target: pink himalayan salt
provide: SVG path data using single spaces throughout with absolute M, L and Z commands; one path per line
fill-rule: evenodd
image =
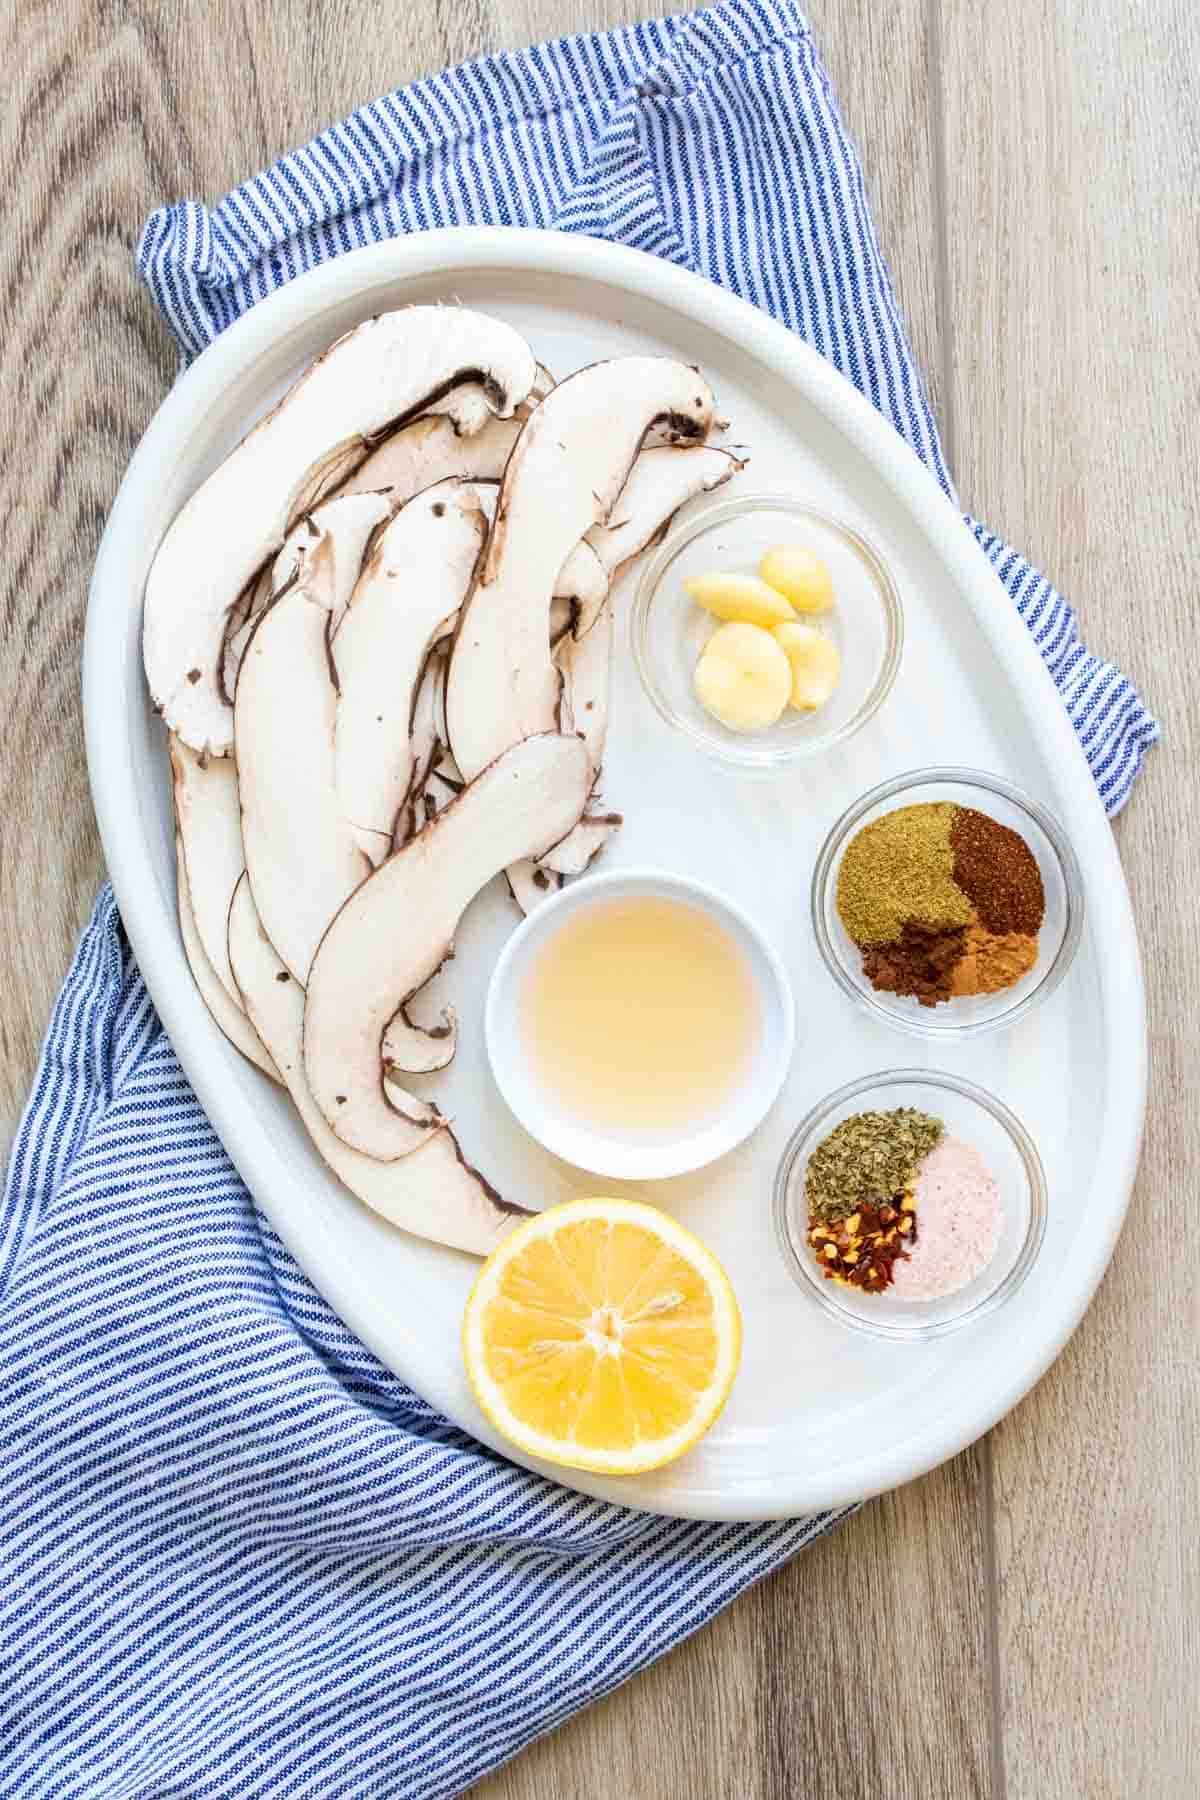
M 987 1266 L 997 1250 L 1002 1220 L 1002 1209 L 997 1185 L 977 1151 L 967 1143 L 946 1135 L 920 1165 L 914 1192 L 919 1237 L 908 1261 L 895 1261 L 892 1293 L 897 1299 L 916 1302 L 942 1298 L 963 1288 Z

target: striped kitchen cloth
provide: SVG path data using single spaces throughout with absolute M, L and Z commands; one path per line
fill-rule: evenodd
M 679 1523 L 588 1500 L 505 1463 L 454 1429 L 374 1360 L 321 1301 L 253 1206 L 189 1088 L 160 1027 L 105 891 L 57 1006 L 4 1191 L 0 1235 L 0 1797 L 449 1796 L 663 1652 L 843 1515 L 750 1526 Z M 397 232 L 472 222 L 557 226 L 629 243 L 705 273 L 786 321 L 860 385 L 951 491 L 933 422 L 866 208 L 862 177 L 803 19 L 785 0 L 728 0 L 707 12 L 487 59 L 394 93 L 358 112 L 208 210 L 188 201 L 153 215 L 138 252 L 145 280 L 189 358 L 256 300 L 314 263 Z M 1083 650 L 1067 603 L 1013 551 L 971 523 L 1053 671 L 1110 812 L 1122 804 L 1157 727 L 1120 673 Z

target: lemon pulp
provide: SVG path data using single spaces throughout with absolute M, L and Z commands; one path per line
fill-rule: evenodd
M 520 1226 L 488 1259 L 467 1302 L 463 1342 L 468 1375 L 483 1410 L 501 1432 L 532 1455 L 571 1466 L 620 1473 L 639 1472 L 679 1457 L 710 1427 L 729 1393 L 740 1355 L 740 1322 L 732 1289 L 716 1258 L 676 1221 L 639 1202 L 599 1199 L 568 1202 Z

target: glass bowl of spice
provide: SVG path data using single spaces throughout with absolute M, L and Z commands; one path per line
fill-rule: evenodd
M 825 1312 L 854 1329 L 896 1341 L 938 1337 L 986 1315 L 1011 1296 L 1025 1279 L 1040 1249 L 1046 1222 L 1046 1182 L 1035 1145 L 1015 1115 L 996 1098 L 962 1078 L 925 1070 L 904 1070 L 867 1076 L 838 1090 L 812 1110 L 789 1140 L 775 1181 L 775 1222 L 782 1253 L 795 1280 Z
M 709 505 L 670 534 L 646 564 L 633 601 L 630 630 L 634 660 L 644 691 L 660 716 L 689 742 L 729 766 L 766 773 L 781 771 L 846 741 L 875 715 L 893 686 L 903 651 L 903 614 L 897 586 L 882 555 L 855 527 L 784 493 L 761 491 Z M 783 684 L 775 706 L 767 696 L 780 670 Z
M 1079 865 L 1061 827 L 1041 805 L 998 776 L 959 768 L 934 768 L 902 775 L 874 788 L 851 807 L 833 827 L 816 861 L 812 891 L 813 926 L 820 951 L 832 975 L 847 994 L 893 1025 L 929 1038 L 963 1036 L 1010 1025 L 1055 989 L 1069 969 L 1082 931 L 1084 904 Z

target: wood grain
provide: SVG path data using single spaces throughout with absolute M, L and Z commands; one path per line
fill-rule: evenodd
M 1050 1377 L 984 1445 L 880 1503 L 734 1606 L 708 1630 L 475 1789 L 489 1800 L 678 1800 L 959 1800 L 1117 1800 L 1133 1793 L 1174 1800 L 1199 1792 L 1200 1572 L 1191 1521 L 1200 1438 L 1200 1357 L 1195 1283 L 1200 1132 L 1194 1107 L 1197 847 L 1191 825 L 1195 616 L 1186 532 L 1197 511 L 1196 457 L 1186 437 L 1197 410 L 1196 11 L 1185 2 L 901 0 L 886 8 L 813 0 L 814 28 L 865 162 L 888 259 L 971 506 L 1046 563 L 1078 602 L 1087 628 L 1153 692 L 1171 732 L 1119 832 L 1147 944 L 1156 1070 L 1146 1163 L 1129 1232 L 1092 1314 Z M 82 756 L 77 665 L 90 560 L 126 460 L 173 374 L 173 353 L 132 273 L 131 250 L 146 212 L 185 193 L 208 199 L 380 90 L 465 56 L 671 8 L 626 0 L 440 0 L 434 5 L 148 0 L 0 0 L 0 34 L 11 95 L 0 124 L 8 209 L 0 246 L 0 399 L 8 429 L 0 449 L 0 706 L 4 720 L 0 898 L 10 948 L 0 1002 L 0 1140 L 13 1128 L 53 998 L 101 873 Z
M 1200 501 L 1195 444 L 1200 348 L 1195 301 L 1200 265 L 1195 209 L 1200 16 L 1191 5 L 1098 8 L 1087 0 L 1009 10 L 974 0 L 945 8 L 940 65 L 948 159 L 945 238 L 956 351 L 948 399 L 958 427 L 958 470 L 966 500 L 992 525 L 1054 570 L 1091 636 L 1136 675 L 1163 713 L 1167 735 L 1117 830 L 1146 953 L 1153 1063 L 1145 1157 L 1127 1228 L 1098 1299 L 1066 1353 L 1026 1403 L 991 1436 L 995 1480 L 1001 1730 L 1009 1800 L 1078 1795 L 1113 1800 L 1136 1794 L 1182 1800 L 1200 1792 L 1200 1555 L 1194 1517 L 1200 1449 L 1200 1217 L 1200 1122 L 1191 1099 L 1200 1044 L 1195 1019 L 1197 846 L 1194 809 L 1196 608 L 1191 539 Z

